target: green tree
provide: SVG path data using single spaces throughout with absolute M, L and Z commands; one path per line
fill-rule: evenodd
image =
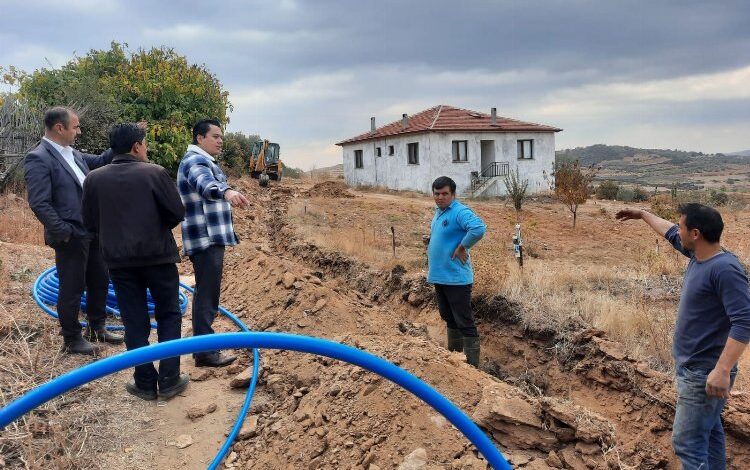
M 284 178 L 287 178 L 300 179 L 304 176 L 305 172 L 302 170 L 297 168 L 291 167 L 286 167 L 286 165 L 283 169 L 283 174 Z
M 83 132 L 79 145 L 83 150 L 100 151 L 107 147 L 109 128 L 118 121 L 148 121 L 149 159 L 174 172 L 191 139 L 191 126 L 200 119 L 213 118 L 227 124 L 227 111 L 231 110 L 228 95 L 217 78 L 203 65 L 190 64 L 185 57 L 166 47 L 129 52 L 126 45 L 113 42 L 109 50 L 93 50 L 84 56 L 75 58 L 59 69 L 41 69 L 21 79 L 20 95 L 43 107 L 60 104 L 71 106 L 79 110 Z
M 244 174 L 249 174 L 250 156 L 251 158 L 253 143 L 262 139 L 257 135 L 246 135 L 241 132 L 229 132 L 224 135 L 222 153 L 218 158 L 222 166 L 228 169 L 228 173 L 234 176 L 238 176 Z

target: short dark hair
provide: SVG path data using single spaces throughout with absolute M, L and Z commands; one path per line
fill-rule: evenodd
M 61 106 L 55 106 L 46 110 L 44 116 L 44 124 L 46 128 L 50 130 L 58 123 L 63 123 L 64 128 L 68 129 L 71 114 L 76 114 L 73 110 L 67 107 Z
M 192 132 L 193 139 L 192 144 L 196 145 L 198 144 L 197 137 L 199 135 L 205 137 L 209 130 L 212 125 L 221 128 L 221 124 L 218 120 L 212 119 L 207 119 L 197 122 L 194 126 Z
M 110 132 L 110 145 L 115 154 L 122 154 L 129 153 L 135 143 L 143 141 L 146 135 L 146 130 L 139 127 L 133 123 L 122 123 L 114 126 Z
M 456 185 L 455 181 L 450 178 L 446 176 L 440 176 L 433 181 L 432 186 L 432 191 L 448 186 L 452 194 L 455 194 L 456 190 Z
M 715 243 L 719 242 L 724 226 L 722 218 L 719 212 L 715 209 L 709 206 L 697 203 L 686 203 L 678 205 L 678 213 L 685 216 L 685 225 L 690 230 L 697 229 L 708 243 Z

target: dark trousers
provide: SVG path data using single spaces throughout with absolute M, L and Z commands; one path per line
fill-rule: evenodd
M 471 305 L 471 295 L 472 285 L 454 285 L 434 284 L 438 306 L 441 317 L 446 323 L 448 328 L 460 330 L 465 337 L 479 337 L 478 332 L 474 322 L 474 317 Z
M 110 272 L 117 298 L 123 324 L 125 328 L 125 343 L 128 351 L 149 345 L 149 337 L 151 330 L 151 321 L 148 313 L 146 288 L 150 291 L 154 303 L 158 343 L 180 338 L 182 318 L 179 306 L 179 275 L 176 265 L 172 263 L 150 266 L 118 269 L 114 269 Z M 173 385 L 177 382 L 180 372 L 180 356 L 160 360 L 158 373 L 152 362 L 135 367 L 134 377 L 136 385 L 143 389 L 165 388 Z
M 193 295 L 192 310 L 192 323 L 194 336 L 213 334 L 212 324 L 218 311 L 225 250 L 225 246 L 211 246 L 206 249 L 191 255 L 190 259 L 194 267 L 195 283 L 195 291 Z M 195 354 L 194 357 L 204 357 L 217 354 L 217 351 Z
M 72 238 L 68 241 L 55 245 L 55 259 L 59 282 L 57 309 L 62 335 L 66 343 L 81 337 L 81 327 L 78 319 L 82 293 L 86 290 L 86 312 L 90 326 L 95 329 L 104 328 L 106 319 L 106 302 L 109 280 L 107 270 L 99 250 L 98 242 L 79 238 Z

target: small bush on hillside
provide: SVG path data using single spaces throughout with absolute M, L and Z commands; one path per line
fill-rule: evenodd
M 648 201 L 650 197 L 648 193 L 645 189 L 640 187 L 636 187 L 634 190 L 634 198 L 635 202 L 643 202 Z
M 616 200 L 624 202 L 631 202 L 635 201 L 635 194 L 633 190 L 625 187 L 620 187 L 616 195 Z
M 615 200 L 620 187 L 616 182 L 610 180 L 606 180 L 599 185 L 596 190 L 596 197 L 600 199 L 611 200 Z
M 650 198 L 650 212 L 664 219 L 672 221 L 676 221 L 679 219 L 679 215 L 677 211 L 677 201 L 670 196 L 672 195 L 660 194 Z
M 624 202 L 643 202 L 649 200 L 649 195 L 643 188 L 637 187 L 633 189 L 628 188 L 624 187 L 620 187 L 618 191 L 616 196 L 616 200 Z
M 729 197 L 726 192 L 722 191 L 711 190 L 709 196 L 709 201 L 708 201 L 711 205 L 718 206 L 722 206 L 726 205 L 729 201 Z

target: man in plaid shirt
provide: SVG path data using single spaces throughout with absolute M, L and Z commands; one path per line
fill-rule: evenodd
M 177 179 L 178 189 L 186 210 L 182 228 L 183 246 L 193 265 L 196 283 L 192 306 L 193 336 L 213 334 L 212 323 L 218 311 L 225 247 L 237 245 L 239 241 L 233 229 L 232 216 L 232 206 L 243 208 L 250 202 L 243 195 L 228 185 L 226 176 L 216 163 L 215 157 L 222 153 L 223 135 L 220 122 L 213 120 L 201 120 L 193 128 L 193 144 L 189 146 L 179 166 Z M 221 367 L 232 363 L 237 357 L 223 354 L 217 351 L 194 354 L 196 366 Z

